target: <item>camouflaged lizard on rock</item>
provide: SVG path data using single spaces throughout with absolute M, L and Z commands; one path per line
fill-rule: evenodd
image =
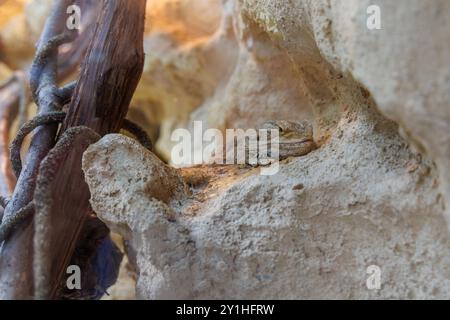
M 313 138 L 313 125 L 308 121 L 271 120 L 264 123 L 258 131 L 259 133 L 264 132 L 268 133 L 268 136 L 266 140 L 262 141 L 259 134 L 257 141 L 252 143 L 246 144 L 246 164 L 254 165 L 256 164 L 249 161 L 251 152 L 256 152 L 258 165 L 268 164 L 260 161 L 263 160 L 268 160 L 272 161 L 277 159 L 280 161 L 292 157 L 299 157 L 307 154 L 317 148 Z M 271 137 L 270 130 L 278 130 L 278 140 Z M 273 151 L 274 143 L 278 143 L 278 156 Z

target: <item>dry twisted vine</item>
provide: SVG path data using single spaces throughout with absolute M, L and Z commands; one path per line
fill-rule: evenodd
M 16 71 L 13 76 L 0 84 L 0 169 L 0 194 L 5 195 L 9 194 L 13 191 L 16 184 L 16 178 L 10 167 L 9 158 L 9 148 L 8 150 L 10 129 L 15 119 L 18 119 L 17 123 L 19 128 L 27 121 L 27 108 L 30 106 L 29 101 L 29 71 Z M 59 53 L 57 64 L 58 75 L 58 81 L 62 81 L 76 72 L 80 62 L 81 62 L 89 46 L 101 6 L 102 1 L 94 0 L 73 0 L 71 4 L 76 4 L 82 8 L 81 24 L 83 27 L 80 31 L 80 35 L 71 43 L 66 44 L 65 50 Z M 0 219 L 3 214 L 3 210 L 0 210 Z
M 11 145 L 10 150 L 11 163 L 16 177 L 19 177 L 22 169 L 22 162 L 20 156 L 21 147 L 25 137 L 38 127 L 43 125 L 61 123 L 66 118 L 66 112 L 60 111 L 54 111 L 43 115 L 39 115 L 24 124 L 19 130 Z M 145 131 L 137 124 L 127 119 L 124 119 L 122 129 L 127 131 L 136 137 L 137 140 L 146 148 L 152 152 L 152 144 L 151 140 Z
M 18 179 L 22 171 L 22 163 L 20 157 L 20 151 L 24 138 L 37 127 L 45 125 L 59 123 L 63 121 L 65 117 L 65 112 L 58 111 L 62 108 L 62 98 L 67 99 L 67 89 L 64 88 L 60 89 L 53 87 L 53 82 L 41 81 L 43 75 L 53 79 L 56 75 L 46 75 L 44 72 L 48 64 L 51 57 L 55 55 L 59 46 L 71 40 L 74 35 L 62 34 L 52 38 L 40 48 L 33 63 L 31 70 L 30 82 L 31 92 L 36 103 L 39 108 L 42 101 L 39 92 L 40 90 L 50 86 L 52 93 L 54 90 L 54 97 L 48 106 L 49 111 L 39 114 L 30 121 L 24 124 L 19 130 L 16 137 L 13 141 L 11 147 L 11 161 L 14 172 Z M 3 242 L 10 235 L 12 230 L 17 227 L 30 216 L 32 215 L 34 209 L 32 202 L 30 202 L 13 213 L 3 222 L 0 228 L 0 242 Z M 9 201 L 4 208 L 8 208 Z
M 66 118 L 66 113 L 62 111 L 55 111 L 42 115 L 38 115 L 23 125 L 19 130 L 11 145 L 11 161 L 14 172 L 18 178 L 22 170 L 22 162 L 20 156 L 20 152 L 22 144 L 26 136 L 39 126 L 56 123 L 60 123 Z M 12 231 L 15 228 L 33 214 L 34 205 L 31 202 L 19 210 L 6 221 L 0 221 L 0 242 L 3 242 Z M 139 142 L 146 148 L 151 151 L 152 149 L 152 143 L 146 132 L 139 126 L 133 122 L 125 118 L 123 124 L 123 129 L 134 135 Z M 6 208 L 10 200 L 4 197 L 0 196 L 0 206 Z M 36 185 L 39 186 L 39 180 Z M 61 139 L 65 136 L 63 135 Z
M 52 200 L 46 191 L 56 172 L 44 166 L 49 163 L 56 168 L 62 164 L 53 162 L 60 160 L 76 137 L 76 133 L 93 137 L 86 128 L 74 130 L 63 128 L 68 132 L 62 134 L 61 139 L 52 150 L 59 124 L 66 117 L 61 108 L 70 101 L 77 83 L 71 83 L 61 88 L 57 88 L 57 67 L 58 47 L 74 38 L 75 33 L 62 33 L 64 26 L 64 12 L 70 0 L 55 1 L 52 14 L 46 23 L 30 73 L 30 84 L 32 96 L 38 107 L 38 115 L 22 127 L 12 145 L 11 154 L 15 173 L 19 176 L 17 186 L 11 199 L 1 198 L 0 203 L 6 207 L 2 225 L 0 229 L 0 242 L 5 241 L 0 259 L 0 298 L 30 297 L 32 290 L 29 279 L 31 264 L 27 248 L 32 238 L 29 227 L 35 205 L 38 213 L 35 225 L 35 251 L 36 291 L 37 297 L 44 298 L 49 297 L 50 287 L 48 279 L 42 278 L 42 272 L 49 263 L 43 235 L 50 231 L 45 223 Z M 151 141 L 140 127 L 125 119 L 123 123 L 124 128 L 134 134 L 147 148 L 151 148 Z M 111 7 L 121 7 L 140 16 L 145 6 L 145 0 L 130 3 L 114 2 Z M 20 157 L 20 148 L 24 137 L 34 129 L 35 131 L 28 153 L 27 160 L 23 169 Z M 137 63 L 130 66 L 130 70 L 142 71 L 143 55 L 140 48 Z M 133 30 L 139 30 L 138 35 L 143 31 L 143 15 L 139 19 L 139 23 L 129 28 L 129 34 L 136 34 Z M 120 107 L 127 106 L 127 101 L 131 96 L 128 92 Z M 116 31 L 125 30 L 118 24 L 114 26 Z M 129 86 L 133 91 L 136 84 L 134 79 Z M 9 263 L 5 263 L 4 256 L 8 256 Z M 15 229 L 19 232 L 19 227 L 21 232 L 11 233 Z M 120 12 L 112 9 L 111 13 Z M 108 7 L 104 1 L 104 9 Z M 118 126 L 116 121 L 112 126 Z M 33 195 L 36 200 L 32 203 Z M 22 235 L 28 232 L 28 236 Z
M 25 123 L 18 131 L 16 136 L 11 145 L 10 150 L 10 154 L 12 166 L 16 177 L 19 177 L 22 170 L 22 164 L 20 156 L 21 147 L 24 140 L 26 136 L 38 127 L 44 125 L 61 123 L 64 119 L 67 113 L 60 111 L 54 111 L 45 114 L 39 115 L 35 117 L 31 120 Z
M 32 95 L 38 107 L 38 115 L 44 115 L 57 109 L 60 105 L 57 94 L 57 50 L 61 42 L 55 41 L 54 37 L 61 34 L 65 27 L 65 11 L 71 0 L 55 1 L 52 13 L 45 26 L 38 48 L 38 53 L 32 67 L 31 78 Z M 30 246 L 32 230 L 27 227 L 31 224 L 31 219 L 24 219 L 20 233 L 29 233 L 28 237 L 17 235 L 8 236 L 3 245 L 0 260 L 0 286 L 1 298 L 9 299 L 29 297 L 32 291 L 32 282 L 22 275 L 30 275 L 31 263 L 26 248 Z M 21 173 L 11 200 L 6 206 L 3 221 L 16 221 L 19 212 L 23 212 L 23 208 L 29 205 L 33 196 L 38 169 L 41 162 L 53 145 L 57 129 L 57 125 L 47 125 L 39 128 L 35 131 L 28 154 L 25 168 Z M 28 221 L 26 227 L 24 221 Z
M 0 227 L 0 242 L 4 241 L 11 234 L 15 228 L 19 226 L 19 225 L 33 214 L 34 210 L 34 206 L 32 202 L 30 202 L 19 210 L 13 215 L 9 217 L 3 221 Z
M 48 240 L 50 236 L 49 226 L 51 225 L 49 213 L 53 203 L 51 191 L 51 184 L 55 178 L 63 159 L 72 147 L 77 139 L 85 140 L 89 144 L 99 140 L 100 136 L 94 131 L 86 127 L 73 127 L 64 132 L 55 146 L 41 164 L 37 181 L 34 199 L 36 215 L 35 214 L 34 262 L 35 299 L 48 299 L 51 289 L 50 285 L 51 281 L 50 277 L 51 273 L 49 269 L 50 267 L 49 255 L 50 249 L 50 243 Z

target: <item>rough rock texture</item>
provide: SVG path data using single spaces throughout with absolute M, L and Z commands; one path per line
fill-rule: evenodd
M 209 298 L 410 298 L 445 297 L 450 293 L 448 247 L 450 243 L 437 192 L 430 177 L 434 169 L 410 153 L 406 144 L 398 141 L 394 125 L 368 112 L 343 124 L 349 131 L 342 131 L 325 146 L 306 157 L 286 161 L 277 175 L 266 177 L 260 176 L 257 169 L 240 170 L 233 167 L 221 167 L 182 169 L 181 174 L 192 189 L 192 196 L 181 199 L 177 196 L 159 201 L 160 174 L 150 174 L 166 166 L 130 138 L 116 135 L 106 137 L 87 151 L 83 165 L 93 197 L 92 207 L 112 229 L 131 241 L 137 253 L 139 276 L 136 297 L 145 299 L 180 298 L 204 299 Z M 366 268 L 374 263 L 382 268 L 382 290 L 372 292 L 366 288 Z M 165 179 L 170 186 L 179 183 L 179 188 L 184 188 L 178 175 L 170 175 Z M 142 178 L 142 173 L 148 174 L 148 184 L 134 184 Z M 377 131 L 377 125 L 383 125 L 387 132 Z M 131 167 L 124 171 L 123 158 Z
M 180 126 L 189 128 L 191 120 L 203 120 L 206 127 L 227 128 L 255 126 L 269 118 L 313 118 L 318 149 L 304 157 L 285 160 L 275 176 L 261 176 L 258 169 L 241 169 L 233 166 L 184 168 L 178 171 L 170 169 L 131 139 L 116 135 L 106 137 L 88 150 L 84 160 L 84 168 L 91 191 L 93 208 L 109 226 L 130 240 L 137 253 L 137 298 L 418 298 L 447 298 L 450 293 L 450 240 L 447 223 L 450 207 L 450 113 L 449 109 L 450 63 L 450 1 L 440 0 L 425 4 L 421 0 L 377 1 L 381 8 L 382 30 L 367 30 L 366 25 L 368 0 L 277 0 L 226 0 L 223 4 L 221 24 L 208 19 L 203 30 L 186 35 L 179 30 L 182 20 L 170 31 L 167 25 L 149 33 L 147 40 L 149 56 L 141 91 L 134 100 L 162 127 L 158 150 L 167 157 L 171 146 L 169 139 L 172 130 Z M 366 287 L 367 267 L 374 264 L 381 268 L 381 290 L 370 290 Z M 159 10 L 182 12 L 187 9 L 181 1 L 162 1 Z M 221 8 L 217 4 L 210 9 L 215 12 Z M 163 182 L 168 189 L 162 197 Z
M 323 100 L 325 96 L 322 91 L 334 91 L 344 79 L 340 77 L 336 82 L 332 74 L 343 73 L 347 77 L 352 77 L 370 91 L 381 113 L 400 124 L 403 135 L 434 160 L 439 170 L 441 189 L 446 195 L 447 207 L 450 207 L 450 124 L 450 110 L 448 106 L 450 99 L 450 68 L 450 46 L 449 42 L 450 18 L 450 2 L 443 0 L 439 0 L 426 5 L 420 0 L 403 0 L 394 2 L 387 0 L 376 1 L 381 8 L 382 30 L 369 30 L 366 26 L 367 15 L 366 10 L 373 1 L 365 0 L 338 1 L 312 0 L 298 1 L 294 4 L 287 0 L 273 2 L 268 0 L 240 0 L 244 14 L 250 16 L 268 31 L 275 30 L 280 45 L 286 50 L 304 79 L 310 95 Z M 329 103 L 335 102 L 341 95 L 331 94 Z M 311 59 L 316 59 L 316 63 L 312 63 Z M 316 102 L 314 108 L 318 109 Z
M 147 193 L 151 193 L 153 197 L 160 201 L 167 202 L 174 197 L 182 197 L 184 190 L 182 186 L 182 181 L 177 175 L 176 170 L 163 164 L 163 162 L 154 155 L 136 144 L 132 144 L 128 142 L 129 138 L 118 135 L 121 139 L 118 144 L 108 148 L 109 140 L 117 140 L 115 135 L 108 135 L 98 147 L 97 152 L 93 152 L 91 147 L 86 151 L 83 158 L 83 169 L 87 180 L 93 176 L 102 178 L 98 182 L 99 186 L 93 184 L 92 187 L 100 187 L 104 191 L 92 195 L 92 201 L 100 201 L 106 197 L 113 195 L 119 199 L 123 197 L 127 198 L 131 202 L 142 196 L 142 192 Z M 109 184 L 105 185 L 100 182 L 108 179 L 115 181 L 124 181 L 124 176 L 128 184 L 126 188 L 122 188 L 117 184 Z M 93 159 L 99 156 L 103 157 L 103 162 L 97 162 L 97 167 L 91 168 L 85 168 L 85 163 L 93 163 Z M 141 170 L 142 163 L 146 166 L 146 170 Z M 137 177 L 133 180 L 129 179 L 130 175 Z M 122 207 L 125 214 L 126 210 Z

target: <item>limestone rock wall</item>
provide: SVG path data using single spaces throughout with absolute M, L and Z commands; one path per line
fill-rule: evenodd
M 135 100 L 162 128 L 158 146 L 159 152 L 167 157 L 171 149 L 170 134 L 175 127 L 188 127 L 192 120 L 203 120 L 210 128 L 252 127 L 267 119 L 312 119 L 319 148 L 306 156 L 282 161 L 278 175 L 261 176 L 257 168 L 204 166 L 179 169 L 167 179 L 185 193 L 161 199 L 151 185 L 159 185 L 162 176 L 150 174 L 147 184 L 132 184 L 143 173 L 164 165 L 130 139 L 120 136 L 108 136 L 87 151 L 83 164 L 91 191 L 93 208 L 110 227 L 125 236 L 136 251 L 138 275 L 137 294 L 139 298 L 183 298 L 196 299 L 219 298 L 285 298 L 300 299 L 323 298 L 371 299 L 386 298 L 448 298 L 450 291 L 450 240 L 448 226 L 450 191 L 449 176 L 450 102 L 450 2 L 442 0 L 425 3 L 419 0 L 375 1 L 381 8 L 382 30 L 369 30 L 366 26 L 368 0 L 226 0 L 211 7 L 221 23 L 205 22 L 202 36 L 180 35 L 177 29 L 150 31 L 146 40 L 149 55 L 142 87 Z M 381 289 L 372 291 L 366 285 L 367 267 L 377 265 L 381 272 Z M 124 170 L 119 162 L 126 159 L 139 169 Z M 105 164 L 111 175 L 102 175 Z M 160 9 L 171 11 L 170 6 L 161 5 Z
M 449 2 L 439 1 L 426 5 L 421 1 L 357 1 L 296 1 L 293 6 L 290 1 L 263 1 L 241 0 L 241 4 L 245 14 L 255 20 L 267 30 L 276 34 L 283 49 L 287 51 L 297 67 L 308 88 L 309 94 L 322 100 L 327 96 L 323 91 L 334 91 L 349 77 L 368 90 L 375 102 L 377 109 L 386 117 L 393 120 L 399 125 L 401 134 L 411 144 L 420 149 L 423 154 L 431 157 L 438 167 L 440 176 L 441 190 L 445 193 L 448 207 L 449 191 L 449 168 L 450 110 L 448 106 L 449 97 L 450 48 L 448 44 L 450 17 Z M 370 4 L 376 4 L 381 8 L 382 30 L 369 30 L 366 26 L 367 15 L 366 11 Z M 330 103 L 346 108 L 346 101 L 339 103 L 342 94 L 334 92 L 330 97 Z M 337 82 L 333 76 L 336 72 L 339 74 Z M 315 108 L 324 101 L 315 102 Z

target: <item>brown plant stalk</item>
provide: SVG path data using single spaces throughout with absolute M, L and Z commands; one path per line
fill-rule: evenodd
M 59 0 L 54 2 L 51 15 L 47 21 L 38 46 L 38 53 L 31 70 L 30 80 L 33 96 L 38 106 L 38 115 L 44 115 L 61 107 L 61 102 L 58 96 L 57 79 L 57 50 L 59 45 L 69 40 L 69 36 L 64 36 L 64 42 L 59 37 L 65 30 L 66 8 L 71 4 L 72 0 Z M 4 241 L 0 256 L 0 299 L 18 299 L 31 298 L 33 290 L 32 271 L 32 246 L 33 230 L 31 221 L 28 217 L 11 236 Z M 40 126 L 35 132 L 31 142 L 24 167 L 19 176 L 15 190 L 5 210 L 3 220 L 14 219 L 18 212 L 32 201 L 35 187 L 36 179 L 40 163 L 47 154 L 54 144 L 57 129 L 57 125 Z

